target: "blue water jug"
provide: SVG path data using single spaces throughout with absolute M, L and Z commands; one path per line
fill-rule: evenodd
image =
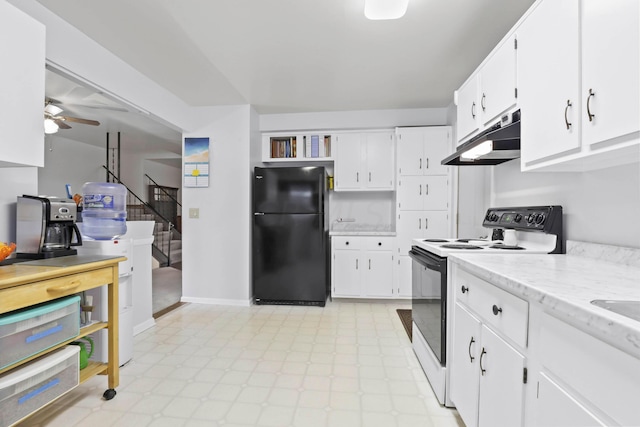
M 126 203 L 127 189 L 122 184 L 103 182 L 86 182 L 82 188 L 82 196 L 83 206 L 82 215 L 83 221 L 81 227 L 82 235 L 97 240 L 109 240 L 114 239 L 125 234 L 127 230 L 126 223 L 127 212 L 126 211 Z

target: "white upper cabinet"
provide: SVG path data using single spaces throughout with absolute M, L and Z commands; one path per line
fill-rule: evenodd
M 336 191 L 394 191 L 394 175 L 393 171 L 395 147 L 394 131 L 380 131 L 378 132 L 366 132 L 340 133 L 335 136 L 334 155 L 335 164 L 334 179 Z
M 516 77 L 516 37 L 513 35 L 504 41 L 494 52 L 482 67 L 480 74 L 480 109 L 482 122 L 483 126 L 491 124 L 499 118 L 501 114 L 507 111 L 516 105 L 517 100 Z
M 517 30 L 518 40 L 518 64 L 519 104 L 523 116 L 521 134 L 522 169 L 579 170 L 598 168 L 636 161 L 640 130 L 640 65 L 639 2 L 635 0 L 612 0 L 605 2 L 590 0 L 541 0 Z
M 513 34 L 501 42 L 483 64 L 467 81 L 457 92 L 457 121 L 458 141 L 462 143 L 480 129 L 485 128 L 499 119 L 500 115 L 515 107 L 517 101 L 516 78 L 516 38 Z
M 417 127 L 397 128 L 396 132 L 398 140 L 397 147 L 397 156 L 398 176 L 441 175 L 446 175 L 450 168 L 441 164 L 441 161 L 450 154 L 451 148 L 451 128 L 446 126 L 438 126 L 436 127 Z
M 5 1 L 0 1 L 0 39 L 0 56 L 2 63 L 0 70 L 0 166 L 44 166 L 44 139 L 43 114 L 45 90 L 45 26 Z
M 583 110 L 583 144 L 592 145 L 635 133 L 637 139 L 640 128 L 640 2 L 636 0 L 609 0 L 605 2 L 594 0 L 586 0 L 582 3 L 582 98 L 587 105 Z M 591 113 L 592 120 L 588 120 Z

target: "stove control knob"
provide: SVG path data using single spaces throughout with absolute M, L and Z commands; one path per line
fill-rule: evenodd
M 544 223 L 545 218 L 544 214 L 540 213 L 537 213 L 535 219 L 536 224 L 540 225 Z
M 497 214 L 493 213 L 492 213 L 490 217 L 490 221 L 494 222 L 498 220 L 498 218 L 499 218 Z
M 531 213 L 532 214 L 527 215 L 526 220 L 528 224 L 532 224 L 533 223 L 535 218 L 535 214 Z
M 514 222 L 519 223 L 522 219 L 522 215 L 520 214 L 515 214 L 514 218 Z

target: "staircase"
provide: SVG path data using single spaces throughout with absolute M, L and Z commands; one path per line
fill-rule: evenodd
M 153 234 L 154 240 L 152 247 L 152 255 L 159 263 L 161 267 L 172 266 L 177 267 L 181 267 L 182 257 L 182 247 L 181 234 L 176 230 L 175 225 L 165 219 L 145 203 L 133 203 L 127 205 L 127 221 L 154 221 L 155 223 Z

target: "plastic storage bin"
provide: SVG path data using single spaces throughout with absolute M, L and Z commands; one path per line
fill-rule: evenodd
M 125 234 L 127 229 L 126 222 L 127 213 L 126 210 L 126 201 L 127 189 L 123 185 L 115 183 L 99 182 L 87 182 L 82 186 L 83 201 L 82 222 L 80 226 L 83 236 L 99 240 L 108 240 L 116 238 Z
M 79 334 L 80 320 L 80 296 L 71 296 L 24 309 L 4 314 L 0 318 L 0 369 L 24 359 L 62 342 L 74 338 Z
M 23 366 L 0 376 L 0 426 L 7 426 L 18 422 L 50 402 L 76 387 L 79 383 L 79 346 L 67 346 L 31 362 Z

